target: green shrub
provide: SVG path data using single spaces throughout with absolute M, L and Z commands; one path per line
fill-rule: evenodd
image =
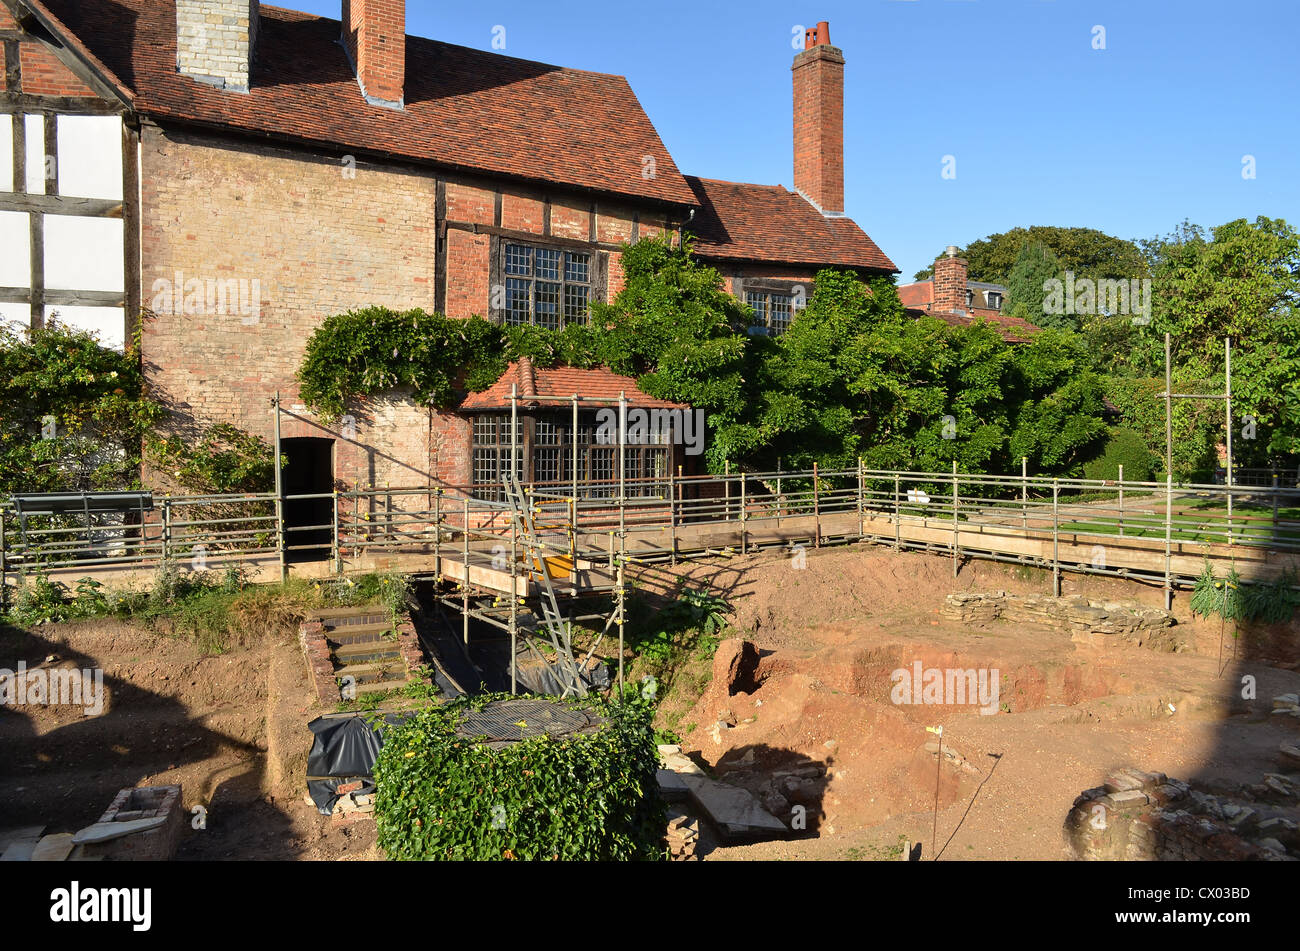
M 1117 480 L 1119 476 L 1119 465 L 1124 466 L 1124 481 L 1143 482 L 1151 481 L 1151 451 L 1140 434 L 1131 429 L 1119 427 L 1112 429 L 1101 455 L 1084 465 L 1084 478 L 1091 480 Z
M 612 703 L 595 698 L 549 702 L 572 705 L 608 718 L 598 732 L 553 738 L 540 734 L 498 749 L 457 734 L 456 728 L 467 712 L 494 700 L 510 699 L 508 695 L 489 695 L 424 709 L 399 724 L 385 727 L 385 740 L 375 766 L 378 843 L 392 860 L 486 860 L 517 859 L 618 860 L 663 858 L 664 807 L 656 782 L 658 759 L 648 705 Z

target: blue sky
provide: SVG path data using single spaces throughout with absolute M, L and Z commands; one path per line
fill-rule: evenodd
M 846 53 L 846 209 L 909 278 L 949 244 L 961 244 L 1020 225 L 1087 226 L 1130 239 L 1168 232 L 1186 217 L 1205 226 L 1262 214 L 1300 224 L 1300 73 L 1295 46 L 1300 34 L 1300 2 L 1289 0 L 821 0 L 814 3 L 716 2 L 549 3 L 485 0 L 472 4 L 408 0 L 408 33 L 491 50 L 494 27 L 505 27 L 506 55 L 626 76 L 683 172 L 738 181 L 791 184 L 791 66 L 794 27 L 829 20 L 832 42 Z M 341 0 L 276 0 L 277 4 L 337 18 Z M 955 180 L 940 176 L 945 156 L 955 157 Z M 1254 156 L 1256 178 L 1243 179 L 1243 156 Z M 1096 26 L 1105 27 L 1105 50 L 1093 49 Z

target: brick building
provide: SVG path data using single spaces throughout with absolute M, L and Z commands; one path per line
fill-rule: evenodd
M 968 262 L 960 256 L 956 246 L 949 246 L 945 255 L 934 262 L 933 279 L 903 285 L 898 288 L 899 298 L 909 313 L 918 316 L 928 313 L 953 326 L 968 325 L 980 319 L 988 320 L 1009 342 L 1025 342 L 1038 328 L 1028 320 L 1005 313 L 1003 308 L 1007 291 L 1006 286 L 968 280 Z
M 779 333 L 790 323 L 819 268 L 833 264 L 869 275 L 897 272 L 891 261 L 843 211 L 843 56 L 820 23 L 794 61 L 794 189 L 684 177 L 624 78 L 546 65 L 405 35 L 405 0 L 342 0 L 338 21 L 258 4 L 258 0 L 0 0 L 0 42 L 14 166 L 11 191 L 0 191 L 0 240 L 27 243 L 26 281 L 0 275 L 0 307 L 19 308 L 34 327 L 58 311 L 63 322 L 120 323 L 122 337 L 139 330 L 149 385 L 172 409 L 179 430 L 227 421 L 269 439 L 274 429 L 271 397 L 279 391 L 285 451 L 307 461 L 312 476 L 298 487 L 477 485 L 499 473 L 501 402 L 471 397 L 456 412 L 435 412 L 397 392 L 360 402 L 339 425 L 326 426 L 296 400 L 294 377 L 310 334 L 328 315 L 372 305 L 552 326 L 587 320 L 590 301 L 611 299 L 622 286 L 622 244 L 663 231 L 692 231 L 699 256 L 724 273 L 729 290 L 756 309 L 756 333 Z M 573 426 L 522 407 L 525 476 L 600 481 L 609 466 L 601 451 L 545 453 L 583 441 L 594 406 Z M 80 286 L 50 262 L 90 239 L 98 263 L 121 261 L 116 273 L 96 286 Z M 89 195 L 34 167 L 43 154 L 55 169 L 90 159 L 112 179 L 101 194 Z M 546 378 L 553 385 L 625 391 L 630 405 L 650 405 L 633 383 L 604 374 Z M 94 145 L 71 148 L 70 130 L 88 119 L 107 124 Z M 635 474 L 652 479 L 680 460 L 642 453 Z M 102 239 L 63 237 L 71 221 Z

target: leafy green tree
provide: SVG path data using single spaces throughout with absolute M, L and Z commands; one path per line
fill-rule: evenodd
M 1044 306 L 1045 293 L 1044 284 L 1051 280 L 1064 280 L 1065 270 L 1052 250 L 1040 241 L 1030 241 L 1023 246 L 1010 272 L 1007 282 L 1006 312 L 1028 320 L 1040 327 L 1063 327 L 1069 329 L 1077 329 L 1078 321 L 1074 315 L 1060 315 L 1048 313 Z
M 975 241 L 962 250 L 962 256 L 968 260 L 970 280 L 1006 284 L 1017 259 L 1025 245 L 1038 242 L 1050 249 L 1059 259 L 1062 271 L 1071 270 L 1077 278 L 1099 279 L 1104 278 L 1128 280 L 1148 276 L 1148 266 L 1141 249 L 1134 242 L 1108 235 L 1095 229 L 1033 226 L 1028 228 L 1019 227 Z M 934 274 L 932 267 L 917 273 L 916 280 L 926 280 Z
M 1171 332 L 1175 365 L 1194 365 L 1204 374 L 1223 371 L 1223 338 L 1230 335 L 1244 352 L 1261 350 L 1277 338 L 1279 329 L 1295 316 L 1300 297 L 1300 235 L 1283 220 L 1260 217 L 1253 223 L 1241 218 L 1213 229 L 1207 237 L 1200 229 L 1185 224 L 1183 233 L 1148 245 L 1155 262 L 1153 320 L 1146 350 L 1151 371 L 1163 369 L 1163 332 Z
M 142 436 L 164 415 L 161 407 L 142 397 L 143 383 L 139 351 L 134 343 L 122 352 L 106 348 L 90 333 L 74 330 L 51 319 L 43 329 L 17 332 L 0 326 L 0 492 L 89 491 L 139 486 Z
M 1252 222 L 1240 218 L 1207 231 L 1186 222 L 1174 234 L 1143 245 L 1154 267 L 1153 323 L 1141 335 L 1135 359 L 1149 375 L 1163 374 L 1163 333 L 1170 332 L 1172 360 L 1176 374 L 1208 381 L 1206 392 L 1223 392 L 1224 336 L 1233 340 L 1234 425 L 1238 436 L 1234 446 L 1237 463 L 1261 465 L 1274 456 L 1300 452 L 1300 244 L 1300 234 L 1284 220 L 1261 217 Z
M 1097 453 L 1106 434 L 1103 382 L 1089 367 L 1084 341 L 1076 334 L 1058 330 L 1046 330 L 1035 335 L 1030 342 L 1013 349 L 1014 376 L 1004 395 L 1013 419 L 1009 440 L 1009 458 L 1005 460 L 1001 471 L 1015 471 L 1022 457 L 1028 457 L 1031 470 L 1045 474 L 1076 475 L 1086 461 Z
M 626 284 L 612 302 L 592 304 L 593 358 L 618 373 L 636 376 L 640 387 L 653 397 L 688 403 L 704 412 L 712 436 L 705 449 L 710 465 L 719 469 L 724 459 L 738 457 L 750 448 L 737 425 L 751 409 L 745 371 L 749 363 L 745 332 L 751 316 L 749 309 L 726 291 L 724 280 L 716 270 L 692 259 L 690 245 L 675 247 L 669 234 L 643 240 L 626 248 L 621 259 Z

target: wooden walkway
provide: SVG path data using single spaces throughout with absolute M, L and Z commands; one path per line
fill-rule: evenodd
M 175 564 L 218 572 L 236 565 L 251 582 L 274 582 L 285 576 L 319 580 L 371 572 L 392 572 L 437 579 L 482 595 L 534 599 L 544 586 L 533 556 L 545 551 L 556 596 L 571 598 L 616 591 L 619 565 L 693 560 L 731 553 L 863 542 L 951 557 L 955 573 L 966 558 L 990 559 L 1050 569 L 1058 586 L 1062 572 L 1106 574 L 1162 584 L 1168 589 L 1192 585 L 1209 560 L 1220 577 L 1234 568 L 1246 582 L 1269 581 L 1300 569 L 1300 523 L 1287 518 L 1300 504 L 1300 489 L 1244 490 L 1181 485 L 1167 494 L 1165 485 L 949 474 L 859 471 L 674 478 L 665 498 L 579 499 L 527 489 L 530 529 L 515 524 L 513 507 L 436 487 L 381 491 L 384 501 L 373 517 L 360 510 L 378 490 L 333 496 L 333 527 L 324 524 L 319 560 L 294 561 L 296 530 L 280 523 L 278 514 L 248 520 L 262 533 L 259 550 L 232 553 L 220 532 L 225 514 L 207 522 L 175 514 L 191 503 L 164 498 L 162 526 L 138 544 L 135 556 L 117 563 L 66 562 L 43 573 L 71 587 L 85 577 L 116 587 L 148 585 L 168 549 Z M 33 564 L 13 547 L 0 552 L 5 584 L 13 586 Z M 266 507 L 266 498 L 229 502 Z M 1166 503 L 1173 517 L 1165 524 Z

